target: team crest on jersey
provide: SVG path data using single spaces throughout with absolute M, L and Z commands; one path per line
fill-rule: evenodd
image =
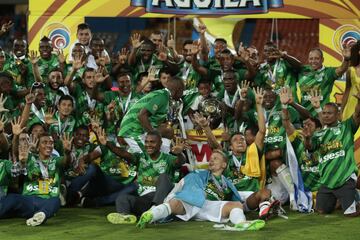
M 276 121 L 280 120 L 280 115 L 276 114 L 273 116 L 273 120 Z
M 334 135 L 340 135 L 341 133 L 341 131 L 339 127 L 336 127 L 332 129 Z
M 154 110 L 152 111 L 156 111 L 158 109 L 158 105 L 156 104 L 154 104 L 152 109 Z

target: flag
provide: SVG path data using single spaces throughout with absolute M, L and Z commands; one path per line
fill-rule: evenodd
M 287 161 L 288 168 L 289 166 L 291 176 L 294 183 L 295 193 L 295 200 L 297 205 L 298 211 L 304 213 L 308 213 L 312 211 L 312 195 L 311 191 L 309 191 L 305 190 L 301 172 L 298 163 L 293 147 L 287 135 L 286 137 Z

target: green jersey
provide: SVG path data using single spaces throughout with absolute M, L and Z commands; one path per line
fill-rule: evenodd
M 6 112 L 3 112 L 2 115 L 6 115 L 4 116 L 8 119 L 12 119 L 13 118 L 21 115 L 21 112 L 19 106 L 20 105 L 15 97 L 12 95 L 3 94 L 3 98 L 6 98 L 6 100 L 4 104 L 4 108 L 10 111 Z
M 55 69 L 59 69 L 60 67 L 60 63 L 57 56 L 58 55 L 52 54 L 50 58 L 50 59 L 47 60 L 40 58 L 37 64 L 38 64 L 39 72 L 44 82 L 48 82 L 48 76 L 51 71 Z
M 91 143 L 87 143 L 83 147 L 79 148 L 74 148 L 72 149 L 72 153 L 74 156 L 74 160 L 65 171 L 65 177 L 70 180 L 78 176 L 84 175 L 86 173 L 86 169 L 88 165 L 88 163 L 83 163 L 79 161 L 85 156 L 94 151 L 97 147 L 97 145 Z M 85 172 L 80 172 L 81 164 L 84 164 L 85 170 Z M 100 151 L 100 147 L 96 150 Z
M 0 200 L 1 198 L 1 197 L 6 195 L 7 193 L 9 183 L 10 185 L 11 179 L 11 174 L 12 162 L 8 160 L 0 160 Z
M 40 160 L 38 156 L 30 154 L 27 161 L 27 176 L 24 183 L 23 192 L 24 195 L 35 195 L 42 198 L 59 197 L 60 177 L 60 173 L 61 165 L 64 159 L 63 157 L 51 157 L 46 160 Z
M 125 114 L 135 102 L 139 99 L 135 92 L 130 92 L 128 96 L 120 96 L 119 92 L 111 91 L 106 91 L 105 93 L 104 91 L 104 96 L 105 112 L 108 109 L 105 107 L 111 103 L 111 101 L 115 101 L 114 117 L 115 118 L 110 121 L 106 121 L 105 128 L 107 133 L 116 135 L 116 130 L 117 130 L 122 119 Z
M 285 164 L 286 150 L 286 132 L 283 126 L 281 117 L 282 113 L 281 106 L 274 106 L 270 111 L 266 109 L 266 126 L 267 126 L 265 139 L 264 142 L 264 151 L 266 152 L 273 149 L 281 149 L 283 158 L 282 159 Z M 299 123 L 299 115 L 297 111 L 290 106 L 288 108 L 290 120 L 293 123 Z
M 21 86 L 28 88 L 32 87 L 31 86 L 35 81 L 32 68 L 32 65 L 28 58 L 20 59 L 22 60 L 18 59 L 13 55 L 11 55 L 6 61 L 4 65 L 3 70 L 11 74 L 16 84 L 16 85 Z M 27 72 L 24 80 L 21 76 L 20 65 L 20 64 L 24 64 L 26 68 Z
M 175 165 L 177 157 L 172 155 L 161 152 L 159 156 L 156 160 L 151 159 L 147 153 L 133 153 L 134 161 L 138 163 L 138 176 L 137 181 L 139 185 L 138 192 L 140 195 L 146 191 L 155 191 L 156 189 L 155 185 L 158 178 L 160 174 L 167 173 L 171 180 L 175 179 L 174 178 Z
M 73 81 L 81 82 L 82 77 L 84 72 L 86 68 L 87 67 L 80 67 L 82 68 L 78 69 L 74 76 L 72 80 Z M 64 76 L 67 76 L 72 70 L 72 62 L 71 64 L 67 64 L 65 68 L 65 71 Z
M 76 122 L 75 118 L 71 115 L 69 116 L 65 119 L 60 119 L 59 113 L 57 112 L 56 112 L 54 118 L 55 116 L 56 121 L 49 126 L 49 132 L 52 136 L 56 135 L 59 137 L 61 137 L 64 133 L 68 133 L 71 135 L 72 135 L 76 124 Z M 59 152 L 62 152 L 63 150 L 62 143 L 60 139 L 56 138 L 53 139 L 57 139 L 54 144 L 55 145 L 55 149 Z
M 328 103 L 330 99 L 330 95 L 335 81 L 338 77 L 336 73 L 336 67 L 323 67 L 320 69 L 315 71 L 309 66 L 304 66 L 301 70 L 299 74 L 299 79 L 298 81 L 301 92 L 301 105 L 305 107 L 315 117 L 317 114 L 311 104 L 310 99 L 310 90 L 316 90 L 320 92 L 322 97 L 321 102 L 322 107 L 327 103 Z
M 103 104 L 90 96 L 85 89 L 82 84 L 76 84 L 75 86 L 74 93 L 73 95 L 76 100 L 76 109 L 75 113 L 76 113 L 75 117 L 77 122 L 76 121 L 77 126 L 90 124 L 90 117 L 96 116 L 100 121 L 100 125 L 103 125 L 104 110 L 104 106 Z
M 254 80 L 256 86 L 262 87 L 263 89 L 267 87 L 272 87 L 275 92 L 279 94 L 281 87 L 289 86 L 292 90 L 292 94 L 296 99 L 296 79 L 297 81 L 296 75 L 293 71 L 291 66 L 288 63 L 288 62 L 282 59 L 278 59 L 274 64 L 265 63 L 261 64 L 258 70 Z M 280 101 L 278 98 L 276 104 L 280 105 Z
M 205 188 L 206 199 L 212 201 L 231 201 L 232 197 L 233 194 L 231 190 L 227 185 L 225 181 L 225 177 L 223 175 L 218 177 L 216 176 L 210 175 L 210 177 L 207 184 Z
M 145 132 L 138 118 L 138 114 L 142 109 L 146 109 L 150 114 L 149 120 L 153 128 L 157 128 L 159 124 L 166 120 L 167 115 L 169 107 L 169 102 L 170 94 L 168 89 L 162 89 L 151 92 L 136 102 L 128 111 L 121 122 L 120 129 L 118 136 L 125 137 L 137 137 Z
M 136 58 L 136 62 L 134 66 L 130 66 L 130 68 L 132 71 L 133 78 L 132 78 L 134 82 L 133 81 L 133 86 L 136 86 L 138 79 L 139 75 L 144 72 L 147 72 L 150 67 L 153 67 L 157 69 L 158 70 L 156 76 L 154 77 L 159 78 L 159 71 L 164 67 L 164 63 L 158 59 L 156 55 L 154 53 L 152 56 L 150 61 L 146 63 L 143 62 L 141 58 L 140 54 L 138 51 Z
M 340 122 L 334 126 L 330 127 L 325 127 L 319 131 L 315 132 L 312 139 L 312 148 L 318 152 L 318 156 L 320 177 L 320 183 L 325 186 L 332 189 L 340 187 L 355 173 L 357 173 L 357 170 L 354 158 L 354 134 L 358 131 L 352 118 L 350 118 L 344 122 Z
M 63 86 L 56 90 L 52 89 L 47 85 L 45 88 L 46 100 L 46 106 L 47 106 L 51 107 L 56 108 L 59 100 L 61 96 L 66 95 L 70 95 L 68 88 Z
M 309 153 L 305 148 L 304 142 L 301 136 L 298 131 L 295 131 L 293 135 L 288 137 L 292 145 L 301 170 L 302 175 L 305 188 L 313 192 L 317 191 L 319 189 L 320 185 L 320 179 L 318 162 L 316 158 L 316 155 L 314 154 Z
M 33 104 L 31 106 L 29 117 L 29 121 L 27 123 L 27 128 L 29 128 L 36 123 L 45 124 L 45 111 L 43 110 L 47 107 L 43 107 L 39 109 Z
M 224 173 L 224 176 L 228 178 L 234 185 L 238 191 L 253 191 L 255 192 L 259 190 L 260 186 L 258 178 L 251 177 L 247 176 L 241 171 L 241 167 L 244 167 L 246 163 L 246 153 L 245 153 L 241 156 L 238 157 L 234 155 L 230 152 L 228 152 L 227 155 L 228 160 L 228 164 L 226 169 Z M 258 156 L 261 156 L 260 152 Z
M 100 167 L 102 171 L 102 172 L 116 180 L 117 181 L 126 184 L 133 182 L 137 174 L 136 170 L 136 166 L 127 163 L 125 160 L 121 159 L 107 148 L 102 146 L 101 147 L 102 154 L 101 158 Z
M 228 93 L 225 89 L 220 92 L 219 93 L 217 96 L 218 99 L 223 102 L 229 107 L 234 109 L 235 107 L 236 101 L 238 101 L 240 97 L 239 92 L 239 90 L 236 90 L 235 94 L 232 94 Z M 238 129 L 237 123 L 235 120 L 234 114 L 230 114 L 229 112 L 226 112 L 225 117 L 225 124 L 228 129 L 233 129 L 235 132 L 236 130 L 235 129 Z
M 198 83 L 201 77 L 200 74 L 195 71 L 190 63 L 183 61 L 180 65 L 180 71 L 177 76 L 183 79 L 183 80 L 185 84 L 185 90 L 197 88 Z

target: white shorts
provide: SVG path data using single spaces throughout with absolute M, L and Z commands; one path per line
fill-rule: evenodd
M 283 204 L 289 199 L 289 195 L 286 189 L 282 184 L 282 183 L 275 178 L 272 178 L 272 183 L 266 185 L 265 188 L 270 189 L 273 197 L 278 200 Z
M 183 215 L 175 215 L 179 218 L 184 221 L 194 220 L 203 221 L 208 221 L 220 223 L 224 223 L 229 221 L 229 219 L 227 218 L 223 218 L 221 213 L 224 206 L 229 201 L 211 201 L 205 200 L 205 202 L 202 208 L 199 208 L 195 206 L 193 206 L 181 201 L 184 207 L 186 213 Z
M 124 139 L 129 146 L 129 151 L 132 153 L 139 153 L 143 152 L 137 141 L 141 141 L 144 146 L 145 138 L 145 134 L 141 134 L 137 140 L 134 138 L 124 138 Z M 170 151 L 171 140 L 166 138 L 162 138 L 162 145 L 160 151 L 165 153 L 169 153 Z
M 247 198 L 255 192 L 251 191 L 238 191 L 238 193 L 240 196 L 243 204 L 243 208 L 244 212 L 248 212 L 252 210 L 251 209 L 250 210 L 246 203 Z

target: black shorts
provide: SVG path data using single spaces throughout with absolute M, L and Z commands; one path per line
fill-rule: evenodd
M 345 211 L 355 202 L 356 192 L 356 183 L 354 179 L 350 178 L 345 184 L 340 187 L 333 189 L 331 189 L 323 185 L 319 189 L 316 198 L 316 209 L 324 213 L 331 213 L 335 208 L 337 199 L 339 200 L 343 211 Z M 354 212 L 357 210 L 355 208 Z

